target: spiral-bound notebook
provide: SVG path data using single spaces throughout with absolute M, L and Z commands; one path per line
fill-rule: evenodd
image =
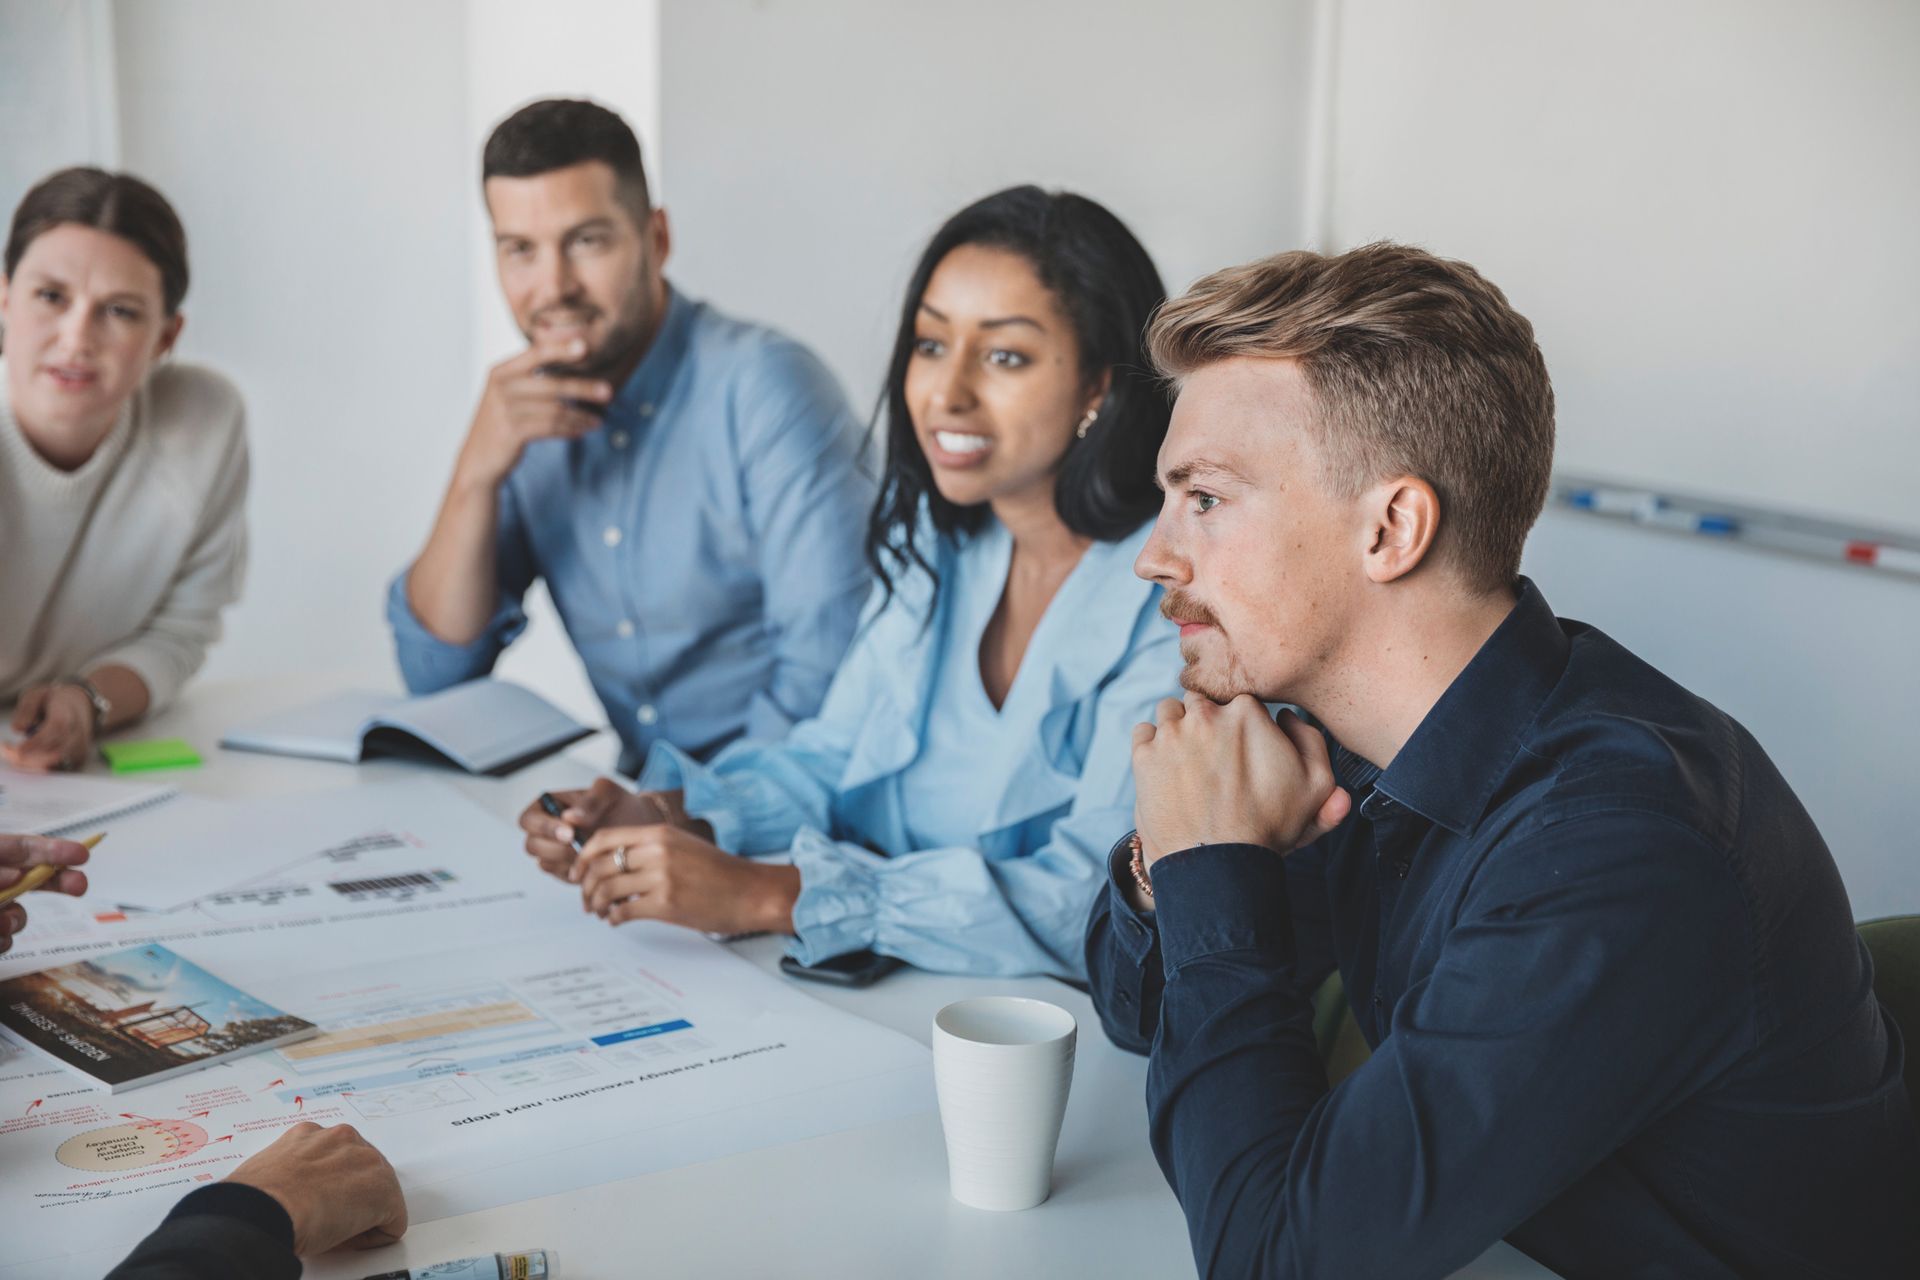
M 67 836 L 170 800 L 179 793 L 172 787 L 122 782 L 82 774 L 32 773 L 0 767 L 0 832 Z

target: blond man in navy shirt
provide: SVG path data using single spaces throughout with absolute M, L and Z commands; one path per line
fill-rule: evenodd
M 1134 731 L 1137 836 L 1118 846 L 1086 940 L 1093 993 L 1110 1036 L 1148 1053 L 1152 1145 L 1185 1210 L 1200 1272 L 1209 1277 L 1447 1276 L 1502 1238 L 1566 1276 L 1778 1277 L 1911 1275 L 1920 1253 L 1920 1175 L 1900 1031 L 1879 1003 L 1844 888 L 1817 829 L 1757 742 L 1738 724 L 1587 625 L 1557 618 L 1518 564 L 1548 487 L 1553 445 L 1553 392 L 1529 323 L 1472 267 L 1402 246 L 1372 245 L 1338 256 L 1290 253 L 1209 276 L 1158 314 L 1149 349 L 1181 389 L 1157 468 L 1166 499 L 1136 570 L 1166 588 L 1163 609 L 1180 626 L 1186 694 Z M 1311 992 L 1337 966 L 1372 1057 L 1332 1089 L 1316 1053 Z

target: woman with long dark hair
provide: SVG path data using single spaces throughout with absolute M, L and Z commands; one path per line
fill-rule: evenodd
M 1169 398 L 1142 355 L 1142 332 L 1165 292 L 1148 254 L 1114 214 L 1084 197 L 1023 186 L 992 195 L 955 214 L 926 248 L 907 291 L 883 400 L 888 461 L 867 541 L 879 581 L 868 617 L 817 716 L 772 745 L 736 744 L 707 764 L 657 746 L 633 795 L 607 780 L 571 794 L 561 821 L 528 809 L 529 852 L 582 885 L 587 907 L 613 922 L 657 917 L 711 931 L 771 930 L 794 935 L 793 954 L 808 965 L 864 948 L 940 972 L 1080 975 L 1083 925 L 1110 846 L 1131 825 L 1130 729 L 1178 687 L 1177 635 L 1158 611 L 1158 590 L 1131 571 L 1159 503 L 1152 468 L 1169 419 Z M 591 832 L 577 861 L 569 842 Z

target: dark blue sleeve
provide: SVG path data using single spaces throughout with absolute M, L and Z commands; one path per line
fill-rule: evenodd
M 1746 935 L 1745 905 L 1716 853 L 1688 831 L 1641 814 L 1594 814 L 1500 846 L 1484 864 L 1432 970 L 1394 1000 L 1390 1031 L 1366 1064 L 1331 1091 L 1318 1058 L 1283 861 L 1269 849 L 1215 845 L 1166 857 L 1153 870 L 1163 988 L 1149 1071 L 1148 1102 L 1154 1151 L 1184 1209 L 1203 1277 L 1448 1276 L 1519 1225 L 1661 1113 L 1730 1063 L 1753 1036 L 1750 953 L 1724 941 Z
M 1132 882 L 1129 846 L 1125 838 L 1109 854 L 1108 874 L 1093 905 L 1085 945 L 1091 995 L 1105 1031 L 1114 1044 L 1136 1053 L 1148 1054 L 1158 1018 L 1164 982 L 1154 912 L 1136 912 L 1126 893 Z M 1297 959 L 1293 969 L 1309 997 L 1337 966 L 1324 877 L 1325 841 L 1290 854 L 1284 862 L 1294 923 Z
M 1328 837 L 1288 854 L 1284 860 L 1287 900 L 1293 927 L 1294 972 L 1297 983 L 1310 998 L 1338 966 L 1325 868 L 1332 849 L 1343 840 L 1348 829 L 1345 824 Z
M 108 1274 L 106 1280 L 297 1280 L 303 1268 L 294 1251 L 293 1225 L 285 1209 L 270 1194 L 242 1183 L 218 1182 L 201 1187 L 182 1198 L 158 1228 L 138 1244 L 131 1254 Z
M 1085 958 L 1092 1000 L 1108 1037 L 1118 1046 L 1140 1054 L 1148 1053 L 1159 1008 L 1162 978 L 1153 913 L 1135 912 L 1123 887 L 1131 883 L 1129 838 L 1123 838 L 1108 854 L 1108 872 L 1094 903 L 1085 940 Z

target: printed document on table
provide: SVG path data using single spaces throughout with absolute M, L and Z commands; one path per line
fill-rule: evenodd
M 429 1220 L 924 1111 L 932 1106 L 928 1051 L 908 1038 L 831 1008 L 692 932 L 652 923 L 612 928 L 580 911 L 577 889 L 541 875 L 521 850 L 516 830 L 466 802 L 422 806 L 416 783 L 388 796 L 374 786 L 339 792 L 343 823 L 282 836 L 280 866 L 249 865 L 237 882 L 161 918 L 93 919 L 83 898 L 65 919 L 44 921 L 57 938 L 35 942 L 44 918 L 36 903 L 29 954 L 0 961 L 0 977 L 151 935 L 209 970 L 237 975 L 260 997 L 320 1025 L 318 1037 L 111 1098 L 0 1039 L 0 1238 L 9 1241 L 0 1275 L 96 1276 L 101 1249 L 131 1247 L 187 1189 L 224 1175 L 300 1119 L 354 1123 L 395 1162 L 415 1220 Z
M 466 897 L 484 879 L 493 891 L 523 890 L 530 864 L 517 833 L 446 783 L 426 778 L 363 784 L 295 796 L 217 802 L 190 796 L 112 827 L 87 866 L 91 890 L 72 912 L 53 902 L 45 904 L 59 915 L 89 920 L 116 912 L 157 937 L 206 926 L 256 920 L 280 923 L 307 910 L 329 916 L 366 904 Z M 37 953 L 47 936 L 40 928 L 20 938 L 7 960 Z M 398 883 L 376 885 L 364 882 L 396 875 Z

